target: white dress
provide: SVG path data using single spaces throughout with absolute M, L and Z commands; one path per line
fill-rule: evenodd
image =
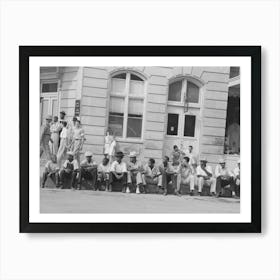
M 115 154 L 116 145 L 116 141 L 114 140 L 113 140 L 110 145 L 109 150 L 109 156 L 114 156 Z
M 106 135 L 105 138 L 104 150 L 104 154 L 109 154 L 110 152 L 110 147 L 112 140 L 110 135 Z

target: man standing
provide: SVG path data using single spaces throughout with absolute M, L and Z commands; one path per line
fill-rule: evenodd
M 83 178 L 87 180 L 91 180 L 92 182 L 92 186 L 93 190 L 97 190 L 96 186 L 97 176 L 97 165 L 95 161 L 94 162 L 92 158 L 92 154 L 90 151 L 86 151 L 88 152 L 85 152 L 85 159 L 81 162 L 79 176 L 78 181 L 78 185 L 77 189 L 80 190 L 81 188 L 81 183 Z
M 177 178 L 178 172 L 174 170 L 174 169 L 170 163 L 169 162 L 169 158 L 168 156 L 164 156 L 163 160 L 162 165 L 159 166 L 159 170 L 162 176 L 162 183 L 164 191 L 163 195 L 167 196 L 167 187 L 170 182 L 172 182 L 173 188 L 174 190 L 174 194 L 180 196 L 179 191 L 177 188 Z
M 80 153 L 82 149 L 84 141 L 85 141 L 85 135 L 84 130 L 81 126 L 81 123 L 79 119 L 77 119 L 75 123 L 75 126 L 73 132 L 73 140 L 71 146 L 72 144 L 72 152 L 74 153 L 74 157 L 77 161 L 79 165 L 80 163 Z
M 127 175 L 127 182 L 129 186 L 128 189 L 128 193 L 129 191 L 129 187 L 132 187 L 132 183 L 135 182 L 136 182 L 136 193 L 138 194 L 142 193 L 140 191 L 140 189 L 143 185 L 142 179 L 142 175 L 141 171 L 143 170 L 142 164 L 137 161 L 136 156 L 136 152 L 130 152 L 129 156 L 130 160 L 127 167 L 128 172 Z M 141 190 L 145 193 L 145 189 Z
M 189 164 L 189 157 L 185 156 L 181 165 L 180 168 L 179 174 L 177 176 L 177 190 L 181 189 L 180 188 L 180 185 L 183 184 L 190 185 L 190 195 L 193 196 L 194 192 L 195 179 L 194 178 L 193 169 Z
M 43 175 L 42 184 L 42 188 L 46 187 L 45 186 L 45 183 L 48 177 L 50 177 L 54 183 L 55 183 L 57 188 L 59 187 L 59 168 L 57 164 L 57 162 L 56 155 L 52 155 L 50 160 L 46 163 L 45 169 Z
M 53 140 L 51 139 L 50 124 L 52 120 L 52 116 L 51 115 L 47 115 L 46 118 L 46 124 L 41 127 L 40 146 L 40 158 L 44 152 L 45 153 L 47 160 L 51 160 L 51 155 L 49 143 L 50 141 L 52 144 Z
M 215 170 L 216 182 L 216 197 L 219 197 L 223 188 L 228 185 L 230 185 L 230 190 L 232 190 L 234 197 L 235 195 L 234 180 L 233 175 L 230 171 L 226 166 L 225 160 L 222 157 L 219 161 L 218 165 L 217 165 Z
M 122 161 L 122 160 L 124 156 L 123 152 L 120 151 L 115 154 L 115 156 L 116 160 L 112 163 L 110 170 L 109 181 L 109 191 L 112 191 L 112 186 L 113 182 L 120 182 L 122 185 L 122 192 L 124 193 L 126 192 L 127 178 L 127 168 L 126 163 Z
M 56 155 L 58 151 L 59 145 L 59 140 L 60 136 L 59 136 L 61 129 L 61 125 L 58 121 L 58 117 L 56 116 L 53 117 L 53 122 L 50 127 L 51 136 L 52 142 L 53 140 L 51 147 L 51 152 Z
M 105 154 L 101 164 L 98 165 L 98 174 L 97 185 L 97 189 L 100 189 L 103 182 L 105 182 L 106 189 L 104 190 L 109 191 L 109 181 L 110 167 L 109 160 Z
M 162 188 L 162 176 L 158 169 L 155 165 L 155 160 L 152 158 L 150 158 L 147 165 L 145 166 L 143 171 L 142 174 L 142 180 L 144 189 L 146 188 L 146 184 L 158 185 L 158 187 Z
M 200 165 L 197 167 L 196 172 L 197 170 L 196 174 L 198 179 L 198 191 L 200 196 L 204 185 L 206 185 L 210 186 L 210 191 L 213 196 L 215 193 L 215 189 L 216 181 L 214 177 L 213 178 L 212 168 L 209 166 L 207 166 L 207 159 L 203 157 L 200 160 Z
M 63 189 L 63 185 L 65 181 L 65 179 L 70 179 L 71 181 L 71 188 L 74 189 L 75 189 L 76 178 L 79 171 L 77 162 L 78 161 L 74 160 L 74 156 L 73 152 L 67 152 L 68 158 L 64 163 L 61 171 L 60 172 L 60 179 L 61 189 Z
M 234 170 L 233 172 L 234 176 L 235 188 L 235 194 L 238 196 L 240 196 L 240 158 L 237 163 L 237 165 Z
M 183 152 L 180 150 L 179 149 L 177 145 L 174 145 L 173 148 L 172 155 L 171 153 L 172 157 L 172 164 L 175 165 L 179 165 L 181 163 L 182 155 L 183 157 Z
M 190 145 L 188 146 L 188 150 L 186 154 L 189 157 L 190 161 L 189 159 L 189 163 L 195 170 L 197 166 L 197 158 L 195 154 L 193 152 L 193 147 L 194 146 Z

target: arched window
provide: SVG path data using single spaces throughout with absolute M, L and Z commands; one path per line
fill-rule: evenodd
M 111 83 L 110 101 L 109 112 L 109 120 L 108 127 L 117 137 L 128 138 L 142 138 L 143 115 L 144 107 L 144 87 L 145 81 L 139 76 L 133 73 L 125 72 L 112 76 Z
M 183 80 L 176 81 L 170 84 L 169 86 L 168 101 L 180 102 L 181 103 L 199 103 L 200 98 L 199 95 L 199 87 L 195 84 L 193 82 L 189 81 L 186 79 L 181 79 Z

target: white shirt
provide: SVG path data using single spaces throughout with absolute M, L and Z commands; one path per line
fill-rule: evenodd
M 68 134 L 68 131 L 66 127 L 63 127 L 61 133 L 60 134 L 60 138 L 67 138 Z
M 240 168 L 237 166 L 236 166 L 233 172 L 233 173 L 235 177 L 240 176 Z
M 109 150 L 109 155 L 112 156 L 115 154 L 116 142 L 117 141 L 113 140 L 110 145 Z
M 127 168 L 126 163 L 122 161 L 121 163 L 120 163 L 116 161 L 114 161 L 111 166 L 111 168 L 110 168 L 112 172 L 120 173 L 127 172 Z
M 197 175 L 204 176 L 208 176 L 206 172 L 202 169 L 200 165 L 199 165 L 196 170 L 197 171 Z M 213 174 L 212 171 L 212 170 L 211 166 L 209 166 L 207 165 L 205 169 L 210 173 Z
M 110 171 L 110 164 L 108 163 L 107 165 L 103 165 L 102 163 L 98 165 L 98 172 L 107 173 L 111 172 Z
M 219 163 L 216 167 L 215 171 L 215 175 L 217 179 L 220 176 L 231 176 L 229 177 L 233 176 L 232 171 L 231 173 L 227 167 L 223 168 L 222 167 Z
M 47 162 L 45 166 L 46 171 L 50 173 L 52 173 L 58 170 L 59 168 L 57 164 L 58 163 L 55 163 L 50 160 L 50 161 Z

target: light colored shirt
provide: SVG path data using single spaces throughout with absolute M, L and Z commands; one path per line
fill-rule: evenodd
M 80 166 L 81 164 L 81 167 L 90 167 L 97 166 L 97 163 L 93 160 L 91 159 L 90 163 L 89 161 L 88 163 L 87 159 L 85 159 L 81 162 Z
M 131 162 L 128 162 L 127 167 L 127 169 L 128 171 L 132 170 L 137 171 L 141 171 L 143 168 L 142 164 L 140 163 L 142 162 L 136 161 L 135 163 Z
M 109 155 L 112 156 L 115 154 L 116 145 L 116 141 L 114 140 L 112 140 L 112 141 L 109 148 Z
M 164 171 L 168 173 L 173 173 L 175 170 L 175 172 L 179 169 L 179 165 L 178 165 L 175 167 L 174 167 L 168 162 L 166 166 L 165 167 L 162 163 L 159 167 L 160 173 L 162 170 L 166 170 Z
M 225 168 L 221 168 L 223 167 L 219 164 L 218 164 L 215 169 L 215 174 L 216 178 L 217 178 L 221 176 L 225 176 L 228 177 L 226 176 L 232 177 L 233 175 L 231 171 L 225 166 Z
M 74 128 L 73 131 L 73 138 L 76 140 L 81 140 L 84 136 L 84 130 L 81 128 Z
M 75 160 L 74 159 L 71 163 L 68 159 L 64 162 L 63 167 L 66 168 L 64 169 L 69 168 L 73 170 L 75 170 L 79 168 L 78 165 L 77 161 Z
M 233 171 L 234 177 L 240 176 L 240 168 L 237 166 L 236 166 Z
M 68 134 L 68 131 L 66 127 L 63 127 L 61 133 L 60 134 L 60 138 L 67 138 Z
M 175 164 L 179 164 L 182 158 L 182 157 L 184 154 L 183 152 L 179 150 L 177 151 L 173 150 L 171 156 L 172 154 L 172 162 Z
M 112 172 L 121 173 L 127 172 L 127 167 L 125 162 L 121 161 L 121 163 L 117 162 L 119 161 L 114 161 L 112 164 L 110 169 Z
M 50 129 L 51 133 L 59 133 L 61 130 L 61 124 L 58 122 L 54 122 L 56 123 L 52 123 L 52 126 L 51 124 Z
M 189 164 L 193 165 L 197 164 L 197 158 L 195 154 L 194 153 L 190 153 L 189 150 L 186 154 L 187 158 L 188 156 L 190 160 L 189 159 Z
M 98 165 L 98 172 L 105 173 L 109 173 L 110 171 L 110 164 L 108 163 L 107 165 L 103 165 L 102 163 Z
M 203 176 L 208 176 L 206 172 L 202 169 L 200 165 L 199 165 L 196 170 L 197 175 L 200 176 L 198 175 Z M 212 171 L 212 170 L 211 166 L 207 165 L 205 168 L 209 173 L 213 174 Z
M 190 165 L 181 165 L 180 170 L 180 171 L 182 178 L 186 178 L 190 175 L 193 174 L 193 170 Z
M 151 168 L 148 164 L 144 166 L 144 174 L 148 177 L 154 178 L 153 177 L 158 175 L 160 173 L 158 167 L 155 166 L 155 164 L 151 170 Z
M 58 169 L 59 171 L 59 168 L 57 164 L 58 163 L 55 163 L 50 160 L 46 163 L 45 168 L 45 170 L 50 173 L 53 173 L 57 171 Z

